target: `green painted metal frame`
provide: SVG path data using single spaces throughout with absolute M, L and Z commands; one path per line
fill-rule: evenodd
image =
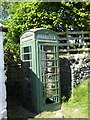
M 61 100 L 59 99 L 59 102 L 58 103 L 54 103 L 54 104 L 48 104 L 44 106 L 44 105 L 42 105 L 40 106 L 40 111 L 44 111 L 44 110 L 56 110 L 56 109 L 60 109 Z M 50 41 L 48 40 L 48 41 L 44 41 L 44 40 L 41 41 L 41 40 L 38 40 L 36 43 L 37 44 L 37 46 L 40 46 L 40 45 L 51 45 L 51 46 L 57 46 L 57 49 L 58 49 L 58 42 L 55 41 Z M 37 56 L 38 58 L 37 59 L 38 61 L 37 61 L 37 66 L 39 66 L 39 69 L 38 69 L 39 73 L 38 76 L 39 76 L 39 79 L 41 76 L 40 76 L 40 72 L 41 70 L 40 70 L 40 58 L 39 58 L 40 53 L 39 52 L 38 50 L 39 50 L 39 48 L 37 49 L 38 52 L 37 52 Z M 40 104 L 42 104 L 42 89 L 41 89 L 41 86 L 39 86 L 39 92 L 41 92 L 40 94 L 40 100 L 39 101 L 40 101 Z M 58 83 L 60 87 L 60 80 L 59 79 L 60 78 L 60 74 L 58 74 L 58 81 L 59 81 Z M 58 71 L 60 73 L 60 68 L 59 68 L 59 59 L 58 59 L 58 69 L 59 71 Z M 60 88 L 59 88 L 59 98 L 60 98 L 61 95 L 60 95 Z M 59 56 L 59 53 L 58 56 Z M 41 79 L 40 79 L 41 80 Z M 39 84 L 40 85 L 40 84 Z
M 44 30 L 42 29 L 43 30 L 38 31 L 40 30 L 34 31 L 35 32 L 33 36 L 33 39 L 26 42 L 23 42 L 23 44 L 20 40 L 20 51 L 21 61 L 22 59 L 22 48 L 28 46 L 32 46 L 32 73 L 33 71 L 32 78 L 32 84 L 33 88 L 32 92 L 33 96 L 33 104 L 31 109 L 32 109 L 36 112 L 38 113 L 45 110 L 55 110 L 60 109 L 61 102 L 60 101 L 61 98 L 60 97 L 60 88 L 59 86 L 59 101 L 60 102 L 51 104 L 43 105 L 42 104 L 42 91 L 41 87 L 40 83 L 41 85 L 40 74 L 41 69 L 40 66 L 40 61 L 39 54 L 40 56 L 39 46 L 42 45 L 51 45 L 55 46 L 56 44 L 58 50 L 58 37 L 55 33 L 55 32 L 45 29 Z M 41 40 L 36 38 L 37 35 L 40 34 L 44 34 L 44 32 L 48 32 L 50 34 L 54 34 L 56 36 L 56 40 Z M 60 86 L 60 79 L 59 81 L 60 75 L 59 73 L 58 77 L 59 85 Z M 26 105 L 27 104 L 28 104 L 27 106 L 29 108 L 31 107 L 29 106 L 28 106 L 29 104 L 26 102 L 28 101 L 24 101 Z M 60 73 L 59 66 L 59 58 L 58 60 L 58 68 L 59 72 Z M 21 38 L 23 36 L 22 34 Z M 58 55 L 59 57 L 59 54 Z M 24 93 L 24 90 L 23 91 Z

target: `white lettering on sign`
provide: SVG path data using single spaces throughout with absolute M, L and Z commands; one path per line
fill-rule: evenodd
M 35 38 L 40 39 L 44 39 L 49 40 L 56 39 L 54 35 L 37 35 L 37 37 Z

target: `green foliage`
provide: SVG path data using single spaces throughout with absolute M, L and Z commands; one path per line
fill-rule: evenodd
M 4 48 L 5 54 L 5 63 L 7 63 L 9 61 L 15 62 L 19 63 L 20 61 L 20 57 L 19 44 L 18 43 L 16 44 L 15 45 L 13 41 L 9 41 L 5 44 Z
M 88 116 L 88 82 L 90 79 L 89 77 L 88 79 L 84 80 L 79 86 L 74 89 L 74 91 L 73 98 L 72 98 L 67 102 L 66 103 L 64 102 L 62 106 L 62 110 L 65 118 L 87 118 Z
M 66 102 L 67 100 L 65 96 L 62 97 L 62 102 Z
M 80 30 L 87 30 L 89 29 L 88 25 L 89 25 L 88 21 L 90 16 L 88 10 L 87 6 L 89 6 L 90 4 L 82 3 L 84 2 L 72 3 L 61 2 L 57 3 L 57 2 L 55 3 L 51 2 L 47 4 L 46 2 L 21 2 L 19 3 L 15 2 L 10 4 L 9 12 L 10 14 L 9 18 L 5 19 L 3 23 L 8 26 L 9 30 L 7 37 L 9 37 L 14 41 L 19 43 L 19 38 L 22 32 L 26 30 L 31 28 L 42 27 L 49 28 L 55 31 L 66 31 L 66 25 L 68 29 L 72 29 L 71 28 L 75 30 L 75 29 Z
M 15 46 L 13 45 L 19 43 L 20 37 L 21 34 L 26 30 L 33 28 L 42 27 L 51 29 L 58 32 L 61 31 L 66 31 L 66 26 L 68 30 L 74 29 L 72 30 L 90 30 L 90 24 L 88 21 L 90 17 L 89 10 L 90 12 L 90 2 L 71 2 L 73 3 L 67 2 L 48 2 L 48 4 L 45 2 L 14 2 L 7 4 L 4 2 L 2 2 L 2 4 L 4 8 L 3 15 L 7 12 L 10 15 L 5 19 L 3 20 L 3 24 L 8 27 L 8 33 L 5 34 L 5 38 L 4 45 L 6 48 L 8 43 L 9 45 L 9 41 L 14 41 L 12 42 L 11 42 L 13 47 Z M 5 7 L 6 6 L 8 7 Z

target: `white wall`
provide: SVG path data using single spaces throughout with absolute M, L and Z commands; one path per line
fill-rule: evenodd
M 3 44 L 3 33 L 4 32 L 0 31 L 0 120 L 4 117 L 4 119 L 7 115 L 6 106 L 6 89 L 5 85 L 4 72 L 4 57 Z

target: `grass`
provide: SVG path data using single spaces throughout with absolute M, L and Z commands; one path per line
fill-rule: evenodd
M 88 78 L 82 82 L 79 86 L 74 89 L 73 97 L 72 98 L 71 97 L 69 101 L 62 104 L 62 111 L 65 118 L 88 118 L 88 82 L 90 79 L 90 78 Z
M 45 111 L 40 114 L 34 117 L 37 118 L 56 118 L 56 114 L 59 113 L 61 114 L 62 113 L 65 119 L 66 118 L 88 118 L 88 82 L 89 80 L 90 81 L 90 79 L 90 78 L 88 78 L 83 81 L 82 82 L 82 83 L 75 88 L 73 94 L 73 98 L 72 96 L 68 102 L 63 102 L 62 105 L 61 110 L 53 111 L 54 112 L 48 111 L 50 112 Z M 89 87 L 90 86 L 90 82 L 89 82 Z

